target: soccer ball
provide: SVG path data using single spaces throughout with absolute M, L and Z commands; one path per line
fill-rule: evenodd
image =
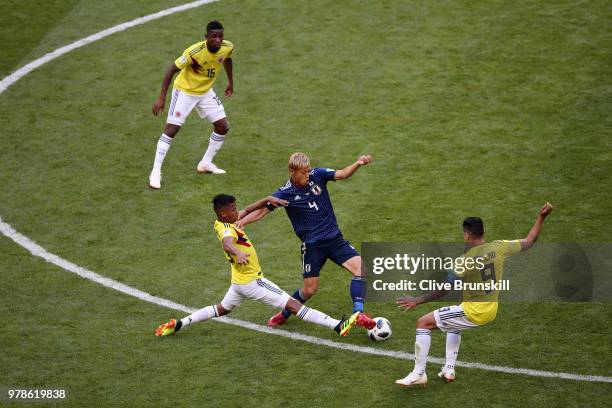
M 367 331 L 369 338 L 376 341 L 383 341 L 388 339 L 391 337 L 392 331 L 391 324 L 389 320 L 383 317 L 377 317 L 372 320 L 376 320 L 376 325 L 374 328 Z

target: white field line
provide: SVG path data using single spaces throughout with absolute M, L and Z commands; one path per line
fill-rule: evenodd
M 10 86 L 35 69 L 69 52 L 111 35 L 125 30 L 175 13 L 194 8 L 217 1 L 218 0 L 199 0 L 164 10 L 123 23 L 78 40 L 70 44 L 52 51 L 20 68 L 0 81 L 0 95 Z
M 0 232 L 27 250 L 33 255 L 39 257 L 68 271 L 99 284 L 145 301 L 189 314 L 193 313 L 196 309 L 158 297 L 103 276 L 79 266 L 49 252 L 25 236 L 19 233 L 0 218 Z M 376 348 L 336 342 L 311 336 L 278 329 L 271 329 L 265 326 L 228 317 L 221 317 L 213 320 L 265 333 L 285 337 L 293 340 L 297 340 L 338 349 L 374 355 L 390 357 L 403 360 L 414 360 L 414 355 L 410 353 L 377 349 Z M 477 363 L 457 361 L 456 365 L 461 367 L 474 368 L 491 371 L 540 377 L 559 378 L 571 380 L 594 382 L 605 382 L 612 383 L 612 377 L 586 375 L 499 366 Z M 429 357 L 427 361 L 439 364 L 444 364 L 444 359 L 440 358 Z
M 77 265 L 49 252 L 7 224 L 0 218 L 0 232 L 27 250 L 32 254 L 81 277 L 126 294 L 154 304 L 190 314 L 197 310 L 193 308 L 161 298 L 100 275 Z M 218 0 L 199 0 L 152 14 L 126 22 L 94 34 L 51 52 L 20 68 L 0 81 L 0 95 L 10 86 L 33 70 L 56 58 L 73 50 L 113 34 L 177 12 L 183 11 L 213 2 Z M 311 336 L 278 329 L 271 329 L 265 326 L 228 317 L 221 317 L 213 320 L 256 331 L 337 349 L 350 351 L 405 360 L 414 360 L 414 355 L 410 353 L 377 349 L 375 348 L 336 342 Z M 457 361 L 456 366 L 506 373 L 551 378 L 558 378 L 579 381 L 612 383 L 612 377 L 576 374 L 499 366 L 477 363 Z M 444 364 L 445 360 L 441 358 L 429 357 L 427 361 L 439 364 Z

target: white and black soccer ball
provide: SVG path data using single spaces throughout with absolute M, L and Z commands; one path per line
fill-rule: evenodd
M 376 341 L 383 341 L 388 339 L 391 337 L 392 331 L 391 324 L 389 320 L 383 317 L 377 317 L 372 320 L 376 320 L 376 325 L 374 328 L 367 331 L 369 338 Z

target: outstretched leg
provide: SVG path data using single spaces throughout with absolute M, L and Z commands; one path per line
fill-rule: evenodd
M 342 336 L 346 336 L 352 328 L 356 325 L 370 329 L 374 327 L 376 322 L 360 312 L 356 312 L 348 318 L 343 318 L 340 320 L 335 319 L 316 309 L 308 307 L 299 303 L 296 299 L 290 298 L 287 302 L 285 309 L 296 315 L 302 320 L 334 329 L 339 334 Z
M 167 336 L 175 333 L 187 326 L 195 323 L 208 320 L 212 318 L 222 316 L 231 312 L 227 310 L 220 304 L 215 305 L 207 306 L 182 319 L 171 319 L 170 321 L 159 326 L 155 331 L 156 336 Z
M 340 323 L 340 320 L 332 318 L 324 313 L 316 309 L 307 307 L 308 306 L 303 305 L 294 298 L 290 298 L 285 306 L 285 310 L 297 316 L 301 319 L 308 322 L 316 324 L 333 329 Z
M 156 336 L 164 336 L 172 334 L 184 327 L 197 322 L 208 320 L 212 318 L 222 316 L 230 313 L 233 309 L 241 304 L 245 298 L 245 296 L 242 290 L 243 285 L 238 285 L 232 284 L 219 304 L 208 306 L 205 307 L 180 320 L 172 319 L 168 322 L 159 326 L 155 331 Z

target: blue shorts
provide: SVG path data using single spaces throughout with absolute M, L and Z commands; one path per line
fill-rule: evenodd
M 301 249 L 303 278 L 318 277 L 327 259 L 331 260 L 335 263 L 341 266 L 343 263 L 359 254 L 353 246 L 340 235 L 333 238 L 312 243 L 302 243 Z

